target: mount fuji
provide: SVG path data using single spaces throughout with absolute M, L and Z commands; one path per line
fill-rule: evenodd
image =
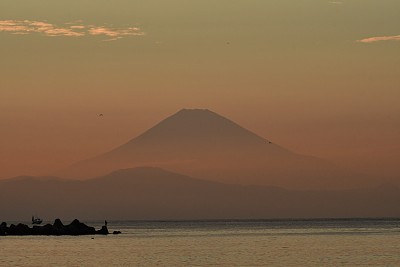
M 116 170 L 137 167 L 157 167 L 201 179 L 219 182 L 247 185 L 263 185 L 276 186 L 293 189 L 340 189 L 354 187 L 359 184 L 360 175 L 341 168 L 315 157 L 297 154 L 242 127 L 233 121 L 206 109 L 183 109 L 160 122 L 140 135 L 110 151 L 90 159 L 79 162 L 65 169 L 57 175 L 64 177 L 87 178 L 103 175 Z

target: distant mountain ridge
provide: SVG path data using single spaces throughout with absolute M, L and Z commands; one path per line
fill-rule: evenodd
M 118 169 L 146 166 L 158 167 L 207 180 L 239 184 L 269 185 L 290 188 L 304 189 L 309 188 L 350 188 L 356 185 L 356 175 L 317 158 L 294 153 L 244 128 L 230 120 L 206 109 L 183 109 L 162 121 L 140 135 L 108 152 L 93 158 L 76 163 L 59 174 L 64 177 L 88 178 L 105 174 Z
M 368 189 L 307 191 L 289 190 L 275 187 L 234 185 L 202 180 L 157 168 L 141 167 L 115 171 L 107 175 L 87 180 L 53 179 L 45 179 L 37 178 L 0 180 L 0 187 L 2 191 L 0 195 L 0 214 L 3 220 L 29 220 L 33 211 L 46 220 L 60 218 L 68 220 L 78 217 L 83 219 L 112 220 L 124 219 L 131 220 L 148 220 L 211 219 L 257 219 L 280 218 L 334 218 L 357 217 L 400 217 L 400 191 L 398 187 L 388 185 Z

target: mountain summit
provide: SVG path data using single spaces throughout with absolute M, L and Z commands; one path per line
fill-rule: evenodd
M 140 135 L 108 152 L 91 159 L 76 163 L 62 173 L 62 176 L 84 178 L 103 175 L 117 169 L 147 166 L 162 168 L 194 177 L 203 179 L 229 183 L 268 185 L 280 186 L 290 188 L 312 188 L 341 187 L 346 186 L 346 178 L 348 174 L 317 158 L 295 154 L 244 128 L 234 122 L 207 109 L 183 109 L 168 117 Z
M 104 156 L 112 158 L 116 157 L 120 154 L 136 154 L 139 148 L 143 147 L 146 151 L 157 152 L 161 154 L 165 154 L 165 149 L 169 149 L 167 158 L 173 157 L 175 153 L 182 154 L 189 158 L 201 151 L 217 152 L 219 149 L 220 153 L 227 149 L 251 147 L 253 148 L 263 146 L 268 143 L 272 149 L 276 151 L 277 147 L 267 140 L 240 126 L 234 122 L 211 111 L 206 109 L 182 109 L 173 115 L 165 119 L 142 134 L 108 153 Z
M 162 121 L 158 124 L 135 139 L 128 143 L 128 145 L 135 142 L 168 142 L 171 144 L 184 143 L 188 144 L 195 142 L 225 144 L 233 143 L 252 144 L 261 144 L 266 142 L 266 140 L 242 127 L 232 121 L 206 109 L 183 109 Z

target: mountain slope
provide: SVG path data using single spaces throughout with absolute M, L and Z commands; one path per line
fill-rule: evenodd
M 330 191 L 302 191 L 286 190 L 274 187 L 233 185 L 201 180 L 156 168 L 135 168 L 117 171 L 94 179 L 83 180 L 39 179 L 35 178 L 0 180 L 0 187 L 3 191 L 0 195 L 0 214 L 3 220 L 29 220 L 31 215 L 35 213 L 48 220 L 56 218 L 69 219 L 77 218 L 85 219 L 243 219 L 280 218 L 387 217 L 393 217 L 400 216 L 400 190 L 396 187 L 387 186 L 369 189 Z
M 211 111 L 198 109 L 191 110 L 183 109 L 159 123 L 139 136 L 116 148 L 100 156 L 77 163 L 63 172 L 61 176 L 84 178 L 102 175 L 117 169 L 144 166 L 160 167 L 188 175 L 204 179 L 230 183 L 268 185 L 302 189 L 307 188 L 344 188 L 356 185 L 355 175 L 316 158 L 293 153 L 255 134 L 233 122 Z

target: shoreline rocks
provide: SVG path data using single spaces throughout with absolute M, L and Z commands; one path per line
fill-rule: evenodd
M 101 229 L 97 230 L 93 227 L 87 225 L 83 223 L 76 219 L 71 222 L 70 224 L 66 225 L 63 224 L 60 219 L 56 219 L 53 224 L 48 224 L 41 226 L 34 225 L 32 228 L 25 224 L 20 223 L 16 225 L 12 224 L 8 227 L 6 222 L 2 222 L 0 225 L 0 236 L 13 236 L 36 235 L 51 235 L 56 236 L 69 235 L 73 236 L 84 235 L 106 235 L 110 234 L 108 230 L 107 226 L 103 225 Z

